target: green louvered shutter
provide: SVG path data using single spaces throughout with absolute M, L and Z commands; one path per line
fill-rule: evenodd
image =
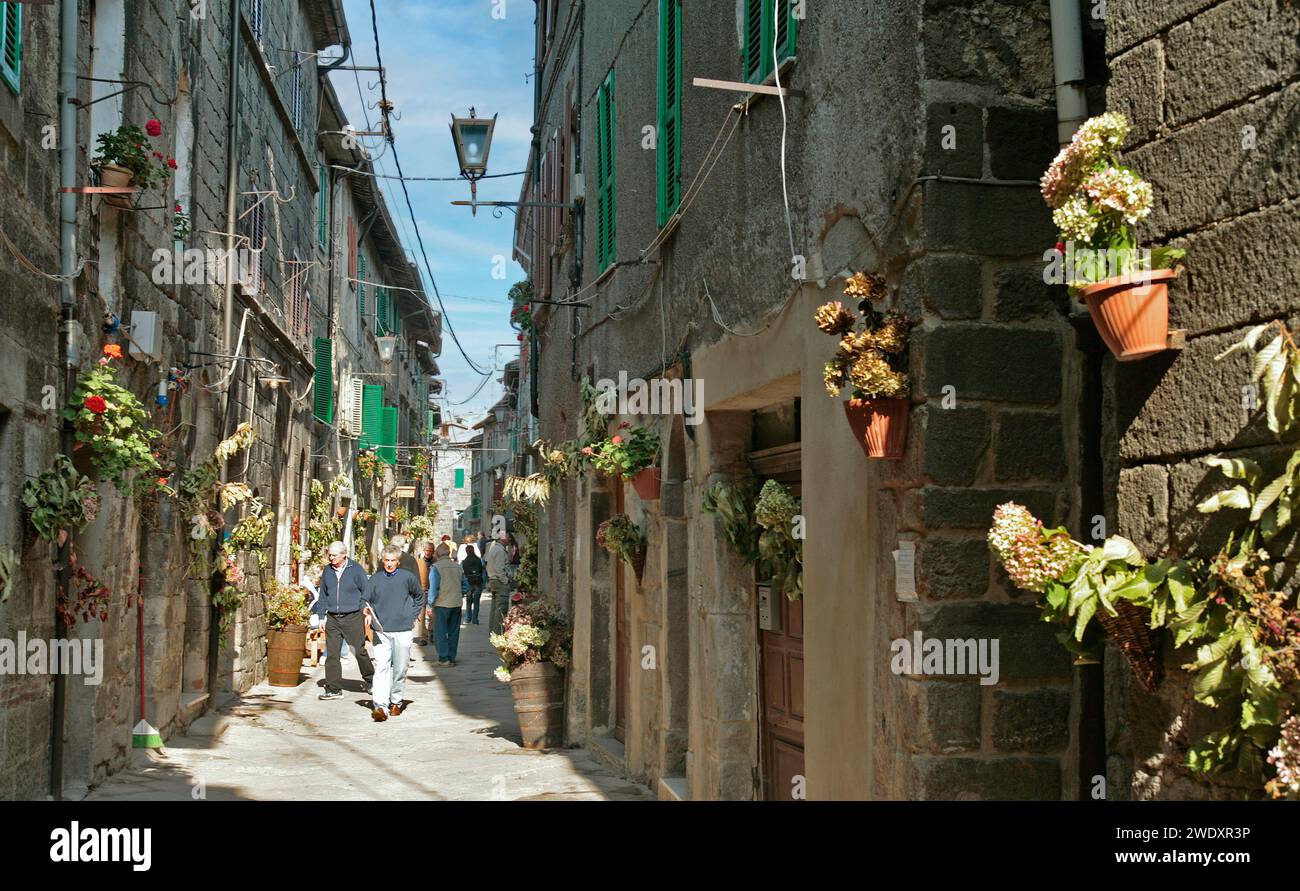
M 659 33 L 658 142 L 658 226 L 663 227 L 677 209 L 680 198 L 679 173 L 680 169 L 681 57 L 681 0 L 659 0 Z
M 333 419 L 332 340 L 327 338 L 316 338 L 314 356 L 315 360 L 314 405 L 314 417 L 324 424 L 331 424 Z
M 774 29 L 774 38 L 777 58 L 782 60 L 796 55 L 798 21 L 792 14 L 795 6 L 800 0 L 773 0 L 776 11 Z M 773 62 L 769 55 L 767 62 L 770 66 Z
M 433 436 L 435 427 L 434 416 L 434 412 L 431 410 L 426 410 L 426 428 L 428 436 Z
M 20 83 L 22 48 L 22 5 L 14 2 L 0 3 L 0 78 L 17 94 L 20 90 Z
M 455 475 L 454 488 L 464 488 L 465 484 L 465 471 L 462 467 L 455 470 Z
M 396 465 L 396 450 L 398 422 L 398 408 L 393 406 L 385 406 L 382 410 L 382 439 L 377 454 L 381 460 L 391 465 Z
M 328 168 L 324 165 L 319 166 L 318 219 L 318 243 L 323 249 L 328 247 L 329 184 Z
M 382 417 L 382 385 L 364 385 L 363 390 L 362 433 L 358 443 L 361 448 L 367 448 L 379 445 L 381 440 L 380 436 Z
M 386 289 L 382 288 L 376 288 L 376 332 L 378 336 L 386 336 L 389 332 L 389 299 Z
M 366 286 L 364 282 L 366 279 L 366 264 L 364 256 L 359 256 L 357 264 L 358 268 L 357 278 L 361 280 L 357 284 L 358 302 L 359 318 L 364 326 L 367 317 L 366 294 Z
M 745 0 L 744 16 L 744 43 L 742 49 L 742 62 L 744 78 L 747 82 L 761 82 L 765 76 L 764 71 L 766 24 L 765 7 L 770 7 L 771 0 Z
M 598 270 L 604 272 L 616 259 L 616 229 L 614 145 L 615 121 L 614 72 L 612 68 L 597 95 L 598 157 L 598 201 L 597 224 Z

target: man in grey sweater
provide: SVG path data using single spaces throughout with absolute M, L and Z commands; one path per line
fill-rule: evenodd
M 399 566 L 402 550 L 389 544 L 381 553 L 383 567 L 368 579 L 362 600 L 363 608 L 372 628 L 375 669 L 372 690 L 372 718 L 379 723 L 403 712 L 402 696 L 410 655 L 415 619 L 420 613 L 424 595 L 417 576 Z
M 488 579 L 488 589 L 492 599 L 492 606 L 489 627 L 491 633 L 501 633 L 505 614 L 509 609 L 510 585 L 507 573 L 507 567 L 510 558 L 507 546 L 510 537 L 503 530 L 489 548 L 485 560 Z

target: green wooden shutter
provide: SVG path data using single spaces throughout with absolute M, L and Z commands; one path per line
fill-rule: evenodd
M 748 82 L 761 82 L 765 76 L 764 71 L 766 22 L 768 17 L 765 13 L 770 7 L 771 0 L 745 0 L 744 17 L 744 43 L 742 49 L 742 60 L 744 79 Z
M 376 288 L 376 332 L 378 336 L 385 336 L 390 333 L 389 328 L 389 318 L 390 314 L 389 303 L 389 298 L 386 289 L 382 288 Z
M 357 278 L 361 280 L 357 284 L 358 302 L 359 318 L 364 326 L 367 317 L 366 294 L 366 286 L 364 282 L 366 278 L 366 265 L 364 256 L 359 256 L 357 263 L 358 270 Z
M 794 7 L 800 0 L 774 0 L 775 6 L 774 39 L 776 48 L 776 56 L 782 60 L 796 55 L 798 21 L 792 14 Z M 767 61 L 770 71 L 772 60 L 770 52 Z
M 391 465 L 396 465 L 396 450 L 398 422 L 398 408 L 393 406 L 385 406 L 382 410 L 383 414 L 382 427 L 382 439 L 377 454 L 382 461 Z
M 426 410 L 426 430 L 428 436 L 433 436 L 435 428 L 434 413 L 432 410 Z
M 455 470 L 455 475 L 454 488 L 464 488 L 465 484 L 465 471 L 462 467 Z
M 314 357 L 315 355 L 314 413 L 315 418 L 325 424 L 331 424 L 333 419 L 332 339 L 318 337 L 315 341 Z
M 598 186 L 597 239 L 598 269 L 603 272 L 615 259 L 616 253 L 614 139 L 615 126 L 614 73 L 612 68 L 597 95 L 598 153 Z
M 318 243 L 323 249 L 328 247 L 329 184 L 328 168 L 324 165 L 319 166 L 318 219 Z
M 680 199 L 679 175 L 680 171 L 681 55 L 681 0 L 660 0 L 659 65 L 658 187 L 658 226 L 663 227 L 677 209 Z
M 17 94 L 20 90 L 20 83 L 22 48 L 22 4 L 10 2 L 0 3 L 0 78 Z
M 361 448 L 368 448 L 379 445 L 381 438 L 380 434 L 382 418 L 382 385 L 363 385 L 362 433 L 358 443 Z

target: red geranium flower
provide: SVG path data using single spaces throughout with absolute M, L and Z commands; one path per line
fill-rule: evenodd
M 114 359 L 121 359 L 123 356 L 122 349 L 120 344 L 112 343 L 108 343 L 103 346 L 103 354 L 107 357 Z
M 156 119 L 151 119 L 145 124 L 145 129 L 148 135 L 155 137 L 160 136 L 162 132 L 162 126 L 160 121 Z
M 589 455 L 593 454 L 593 449 L 589 446 L 581 448 L 582 455 Z
M 619 424 L 618 429 L 628 429 L 631 425 L 629 421 L 625 421 Z
M 157 483 L 159 486 L 163 486 L 167 485 L 167 477 L 160 477 L 157 479 Z
M 174 212 L 178 213 L 182 212 L 182 207 L 179 203 L 174 206 Z
M 177 161 L 173 158 L 167 158 L 167 166 L 173 170 L 177 169 Z
M 613 444 L 617 445 L 622 443 L 622 436 L 616 435 L 610 440 Z
M 161 152 L 155 150 L 152 153 L 154 157 L 162 161 L 164 157 Z
M 86 397 L 83 404 L 85 408 L 96 414 L 102 414 L 106 409 L 106 403 L 102 396 L 95 395 L 91 395 Z
M 1057 242 L 1055 246 L 1055 251 L 1059 254 L 1064 255 L 1066 252 L 1066 246 L 1064 242 Z

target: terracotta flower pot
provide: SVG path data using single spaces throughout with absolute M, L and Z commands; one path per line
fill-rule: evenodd
M 102 187 L 121 188 L 127 188 L 132 186 L 134 179 L 134 173 L 130 170 L 117 164 L 108 164 L 99 168 L 100 183 Z M 130 192 L 121 194 L 107 194 L 103 196 L 106 202 L 118 207 L 128 208 L 132 205 Z
M 653 466 L 640 471 L 632 480 L 633 486 L 639 498 L 644 501 L 654 501 L 660 499 L 661 471 L 658 466 Z
M 905 398 L 875 398 L 866 400 L 851 399 L 844 404 L 846 415 L 856 440 L 870 459 L 897 459 L 902 457 L 907 431 L 910 407 L 910 401 Z
M 1163 269 L 1112 278 L 1084 288 L 1080 295 L 1086 304 L 1101 337 L 1118 361 L 1135 361 L 1166 350 L 1168 341 L 1168 282 L 1177 276 L 1177 269 Z

